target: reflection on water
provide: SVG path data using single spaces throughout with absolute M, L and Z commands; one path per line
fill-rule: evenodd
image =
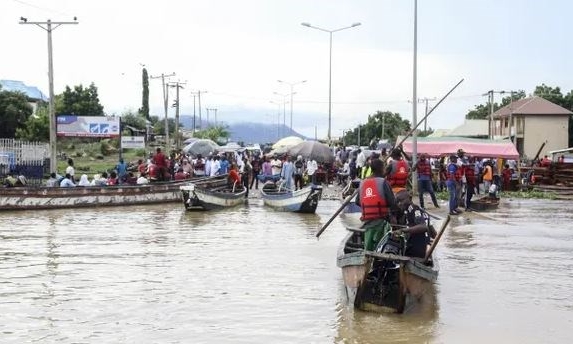
M 336 219 L 317 241 L 314 235 L 338 208 L 339 201 L 322 201 L 315 215 L 280 213 L 266 208 L 255 199 L 249 205 L 218 212 L 186 212 L 178 204 L 105 209 L 0 213 L 0 343 L 38 342 L 213 343 L 459 343 L 501 342 L 506 343 L 570 342 L 568 329 L 573 327 L 573 261 L 570 256 L 573 251 L 572 205 L 566 202 L 526 200 L 507 200 L 489 219 L 470 213 L 453 218 L 436 252 L 442 269 L 434 291 L 418 306 L 403 315 L 383 315 L 356 311 L 346 304 L 340 273 L 335 261 L 337 247 L 345 234 L 341 219 Z

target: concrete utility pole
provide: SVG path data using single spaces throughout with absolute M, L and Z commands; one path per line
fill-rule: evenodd
M 507 92 L 505 91 L 500 91 L 490 90 L 485 93 L 481 95 L 484 96 L 488 95 L 488 101 L 490 108 L 490 112 L 488 124 L 488 138 L 493 139 L 496 134 L 496 130 L 493 126 L 494 101 L 495 94 L 504 94 Z M 511 91 L 512 96 L 511 101 L 513 98 L 513 91 Z M 500 134 L 501 136 L 501 131 Z
M 201 101 L 201 93 L 207 93 L 207 91 L 204 91 L 198 90 L 196 93 L 198 100 L 199 119 L 199 130 L 202 130 L 203 128 L 202 124 Z
M 54 94 L 53 67 L 52 44 L 52 31 L 58 27 L 65 24 L 78 24 L 76 16 L 73 18 L 74 22 L 53 22 L 49 19 L 45 22 L 30 22 L 24 17 L 20 17 L 20 21 L 19 24 L 34 24 L 48 32 L 48 67 L 49 89 L 49 130 L 50 152 L 50 172 L 57 172 L 57 163 L 56 159 L 57 153 L 57 143 L 56 139 L 57 129 L 57 124 L 55 114 Z
M 425 103 L 425 115 L 429 114 L 428 113 L 429 109 L 429 101 L 434 101 L 437 99 L 435 98 L 422 98 L 417 100 L 420 103 Z M 424 132 L 428 131 L 427 130 L 427 115 L 426 117 L 424 120 Z
M 209 111 L 214 111 L 214 116 L 215 126 L 217 126 L 217 108 L 206 108 L 208 112 L 209 115 Z
M 175 130 L 175 148 L 178 149 L 180 148 L 179 122 L 180 106 L 179 89 L 183 89 L 185 87 L 181 86 L 186 84 L 186 83 L 179 82 L 172 83 L 168 83 L 169 88 L 170 87 L 175 87 L 176 89 L 176 99 L 174 105 L 176 109 Z
M 169 136 L 168 113 L 168 87 L 166 83 L 165 82 L 165 78 L 168 78 L 172 76 L 175 76 L 175 73 L 167 74 L 162 73 L 160 76 L 150 76 L 151 79 L 156 79 L 161 78 L 162 82 L 162 86 L 164 103 L 165 126 L 165 141 L 166 139 L 165 148 L 165 153 L 169 155 L 169 150 L 170 146 L 169 141 Z
M 193 97 L 193 134 L 195 134 L 196 128 L 196 94 L 192 92 L 191 94 Z

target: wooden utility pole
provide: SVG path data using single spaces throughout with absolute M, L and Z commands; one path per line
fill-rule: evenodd
M 175 125 L 175 148 L 178 149 L 180 148 L 179 122 L 180 106 L 179 89 L 181 89 L 185 87 L 181 86 L 186 84 L 187 83 L 177 82 L 168 84 L 169 87 L 175 87 L 176 89 L 176 99 L 174 103 L 174 107 L 176 108 Z

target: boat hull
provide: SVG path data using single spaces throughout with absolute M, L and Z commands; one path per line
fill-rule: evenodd
M 433 292 L 433 285 L 438 275 L 438 265 L 436 259 L 432 260 L 432 265 L 427 265 L 415 258 L 372 252 L 367 252 L 362 249 L 361 234 L 356 232 L 350 232 L 340 245 L 336 263 L 341 269 L 348 303 L 361 310 L 385 313 L 402 313 L 416 304 L 423 298 Z M 383 273 L 374 274 L 375 271 L 383 271 Z M 383 266 L 383 270 L 376 270 Z
M 500 199 L 487 196 L 475 200 L 471 200 L 471 209 L 475 211 L 488 211 L 497 209 L 499 205 L 500 201 Z
M 180 187 L 181 197 L 186 210 L 191 211 L 206 211 L 215 210 L 237 206 L 246 203 L 246 190 L 242 185 L 238 186 L 234 189 L 227 186 L 226 178 L 214 178 L 208 181 L 197 183 L 190 183 Z
M 35 210 L 92 207 L 138 205 L 177 202 L 182 199 L 178 188 L 186 182 L 163 183 L 129 186 L 98 186 L 66 188 L 54 187 L 20 187 L 0 189 L 0 210 Z
M 264 188 L 261 191 L 261 196 L 265 205 L 280 211 L 306 213 L 315 213 L 322 194 L 322 186 L 311 185 L 300 190 L 292 191 L 269 191 Z

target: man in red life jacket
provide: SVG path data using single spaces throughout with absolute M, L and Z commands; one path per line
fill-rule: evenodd
M 422 153 L 419 160 L 416 163 L 416 169 L 418 176 L 418 183 L 419 203 L 420 207 L 424 209 L 424 192 L 428 192 L 435 208 L 439 208 L 435 194 L 433 189 L 432 182 L 431 167 L 428 159 L 426 154 Z
M 383 162 L 379 159 L 372 159 L 371 167 L 373 174 L 369 177 L 361 181 L 355 203 L 361 207 L 362 211 L 361 221 L 363 222 L 362 227 L 366 229 L 364 236 L 364 240 L 365 250 L 373 250 L 386 233 L 391 230 L 390 222 L 394 223 L 395 221 L 392 214 L 396 209 L 395 197 L 387 180 L 382 177 L 383 173 Z
M 394 148 L 391 153 L 392 161 L 388 165 L 386 169 L 386 177 L 394 193 L 401 191 L 406 189 L 406 187 L 409 175 L 410 169 L 407 161 L 403 159 L 402 154 L 402 150 L 398 148 Z
M 477 180 L 475 173 L 475 167 L 474 158 L 468 158 L 468 164 L 464 165 L 464 173 L 466 180 L 465 208 L 466 211 L 471 209 L 471 200 L 474 194 L 477 187 L 478 187 Z

